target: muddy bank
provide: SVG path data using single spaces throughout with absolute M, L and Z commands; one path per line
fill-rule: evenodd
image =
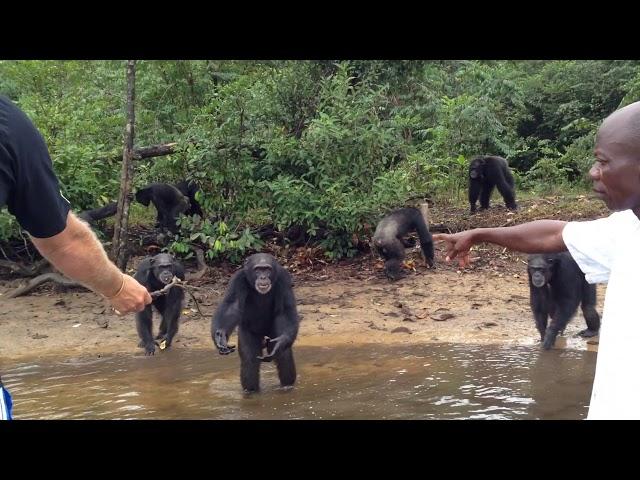
M 442 245 L 436 245 L 436 270 L 424 266 L 417 247 L 408 252 L 405 278 L 391 284 L 382 274 L 382 261 L 369 253 L 335 263 L 324 261 L 318 250 L 311 248 L 289 249 L 270 244 L 266 246 L 294 276 L 294 287 L 302 318 L 298 344 L 313 346 L 376 343 L 412 343 L 435 342 L 530 345 L 538 344 L 538 337 L 530 309 L 526 270 L 526 256 L 487 244 L 474 247 L 473 256 L 478 258 L 473 268 L 460 272 L 455 265 L 445 263 Z M 57 291 L 50 285 L 41 286 L 27 296 L 9 300 L 5 295 L 25 280 L 13 277 L 4 277 L 0 282 L 0 361 L 50 355 L 89 356 L 117 353 L 140 354 L 133 315 L 121 318 L 112 315 L 98 295 L 82 290 Z M 432 225 L 444 225 L 452 231 L 481 226 L 511 225 L 542 218 L 573 220 L 603 217 L 607 212 L 601 202 L 583 195 L 572 197 L 551 197 L 520 202 L 520 209 L 515 214 L 498 205 L 473 216 L 468 215 L 465 207 L 433 207 L 430 211 Z M 205 318 L 200 317 L 188 295 L 174 349 L 213 349 L 210 333 L 210 319 L 223 294 L 234 266 L 209 267 L 208 274 L 192 284 L 200 289 L 194 293 Z M 597 337 L 588 341 L 574 336 L 585 324 L 579 309 L 562 337 L 558 337 L 557 348 L 597 350 Z M 601 314 L 606 285 L 598 285 L 598 310 Z M 134 268 L 140 257 L 129 265 Z
M 296 279 L 295 288 L 300 313 L 302 318 L 298 344 L 318 346 L 357 343 L 393 343 L 438 342 L 530 345 L 537 343 L 538 339 L 529 305 L 525 265 L 520 262 L 521 272 L 515 273 L 518 264 L 514 262 L 511 270 L 473 270 L 461 273 L 447 265 L 433 270 L 422 267 L 398 282 L 390 283 L 375 269 L 376 275 L 361 274 L 361 278 L 340 278 L 328 275 L 320 280 Z M 98 296 L 90 292 L 75 291 L 56 293 L 50 289 L 12 300 L 1 299 L 16 283 L 10 282 L 0 287 L 2 312 L 0 316 L 0 358 L 9 360 L 48 355 L 97 355 L 119 352 L 140 355 L 133 314 L 123 318 L 112 315 Z M 210 333 L 210 317 L 221 299 L 226 281 L 203 283 L 195 294 L 205 318 L 199 316 L 190 298 L 185 306 L 174 348 L 198 348 L 213 349 Z M 564 340 L 559 337 L 558 346 L 582 349 L 596 348 L 583 339 L 574 338 L 574 334 L 585 327 L 580 310 L 565 332 Z M 599 286 L 598 310 L 602 312 L 603 286 Z

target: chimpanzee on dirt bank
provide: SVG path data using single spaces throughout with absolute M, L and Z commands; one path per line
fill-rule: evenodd
M 434 267 L 434 250 L 432 238 L 420 210 L 412 207 L 395 210 L 387 215 L 378 223 L 373 238 L 373 245 L 377 252 L 385 261 L 385 274 L 394 281 L 402 276 L 401 266 L 405 256 L 405 248 L 413 245 L 403 237 L 414 230 L 418 233 L 423 254 L 430 267 Z
M 469 169 L 469 194 L 470 210 L 473 214 L 476 210 L 476 202 L 480 196 L 480 209 L 488 209 L 492 191 L 496 186 L 504 200 L 506 207 L 512 210 L 517 210 L 517 205 L 515 201 L 514 179 L 507 162 L 504 158 L 497 156 L 481 156 L 473 159 L 470 164 Z

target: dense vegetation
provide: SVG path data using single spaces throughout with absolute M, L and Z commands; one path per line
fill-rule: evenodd
M 640 61 L 383 61 L 141 61 L 137 63 L 136 96 L 136 147 L 177 141 L 176 154 L 136 162 L 135 187 L 151 182 L 195 178 L 202 186 L 202 203 L 208 218 L 202 223 L 183 220 L 181 237 L 171 245 L 174 251 L 187 253 L 194 242 L 206 246 L 209 258 L 238 259 L 247 250 L 261 247 L 257 229 L 269 224 L 282 233 L 296 228 L 333 258 L 354 255 L 359 239 L 366 238 L 381 213 L 414 198 L 428 197 L 437 202 L 465 202 L 467 162 L 478 153 L 506 156 L 515 173 L 518 189 L 540 193 L 585 188 L 585 173 L 591 163 L 594 134 L 600 120 L 620 106 L 640 99 Z M 14 100 L 33 119 L 47 141 L 64 193 L 76 210 L 100 206 L 117 198 L 125 116 L 125 61 L 0 61 L 0 92 Z M 20 235 L 14 219 L 4 211 L 0 213 L 0 242 Z

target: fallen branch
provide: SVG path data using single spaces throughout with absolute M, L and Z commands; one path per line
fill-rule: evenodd
M 14 290 L 7 295 L 7 298 L 15 298 L 23 295 L 29 292 L 41 284 L 48 281 L 52 281 L 66 287 L 84 287 L 83 285 L 67 278 L 57 273 L 52 272 L 40 275 L 32 279 L 25 285 Z
M 26 267 L 18 263 L 7 260 L 0 260 L 0 267 L 8 268 L 13 272 L 28 277 L 32 277 L 40 273 L 50 263 L 45 259 L 41 259 L 33 265 L 29 267 Z
M 192 274 L 189 275 L 189 280 L 198 280 L 202 278 L 206 272 L 208 268 L 207 264 L 205 262 L 204 257 L 204 253 L 202 249 L 197 247 L 192 247 L 196 254 L 197 263 L 198 267 L 198 270 Z

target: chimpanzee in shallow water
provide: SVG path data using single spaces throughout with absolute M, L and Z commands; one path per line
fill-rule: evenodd
M 261 362 L 275 361 L 281 386 L 285 387 L 294 385 L 296 378 L 296 371 L 292 347 L 298 333 L 299 319 L 290 275 L 270 254 L 254 254 L 247 259 L 243 268 L 232 276 L 224 298 L 212 318 L 211 331 L 213 341 L 220 354 L 225 355 L 233 352 L 236 347 L 227 343 L 229 336 L 238 325 L 238 345 L 241 363 L 241 371 L 240 376 L 242 388 L 248 393 L 259 391 L 259 376 Z M 263 347 L 267 353 L 262 355 Z
M 504 158 L 497 156 L 481 156 L 473 159 L 470 164 L 469 169 L 469 200 L 471 213 L 476 212 L 476 203 L 479 196 L 481 209 L 488 209 L 492 191 L 496 186 L 504 200 L 506 207 L 512 210 L 517 210 L 517 205 L 515 201 L 514 179 L 507 162 Z
M 385 274 L 394 281 L 402 276 L 402 263 L 405 257 L 405 249 L 414 245 L 403 237 L 414 230 L 418 233 L 423 254 L 430 267 L 434 267 L 434 250 L 432 237 L 421 213 L 417 208 L 410 207 L 396 210 L 387 215 L 378 223 L 373 238 L 373 244 L 377 252 L 385 261 Z
M 145 206 L 149 206 L 150 201 L 157 210 L 157 226 L 161 228 L 165 228 L 175 233 L 178 229 L 176 221 L 180 213 L 188 211 L 190 207 L 189 199 L 184 195 L 177 188 L 172 185 L 164 183 L 153 183 L 137 191 L 135 196 L 137 201 Z
M 199 203 L 195 197 L 196 193 L 199 191 L 199 187 L 197 183 L 192 180 L 187 181 L 182 181 L 175 184 L 174 185 L 181 193 L 189 199 L 190 206 L 188 210 L 184 212 L 187 216 L 198 215 L 202 218 L 204 217 L 203 212 Z
M 184 290 L 179 287 L 172 287 L 164 294 L 154 298 L 151 305 L 147 305 L 143 311 L 136 314 L 136 323 L 138 334 L 141 340 L 139 347 L 145 348 L 145 355 L 154 355 L 156 344 L 163 348 L 171 347 L 172 340 L 178 330 L 178 323 L 184 298 Z M 170 254 L 161 253 L 152 257 L 145 258 L 139 265 L 134 278 L 140 283 L 146 287 L 149 292 L 160 290 L 172 281 L 175 275 L 181 280 L 185 279 L 184 266 Z M 159 329 L 159 333 L 156 338 L 159 342 L 155 342 L 152 333 L 152 304 L 163 317 Z
M 551 254 L 538 254 L 530 255 L 528 259 L 528 271 L 530 291 L 530 304 L 544 349 L 551 349 L 559 332 L 563 332 L 567 324 L 573 316 L 580 304 L 588 328 L 579 332 L 581 337 L 591 337 L 598 334 L 600 326 L 600 317 L 595 308 L 596 300 L 596 285 L 587 283 L 584 275 L 575 261 L 568 252 Z M 549 315 L 552 322 L 547 326 Z

